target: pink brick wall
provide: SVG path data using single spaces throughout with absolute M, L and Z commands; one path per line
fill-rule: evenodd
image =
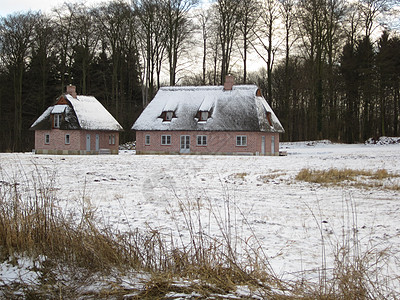
M 251 132 L 228 132 L 206 131 L 136 131 L 136 150 L 138 154 L 165 153 L 175 154 L 180 152 L 180 139 L 181 135 L 186 135 L 190 136 L 190 154 L 239 154 L 262 155 L 262 137 L 265 137 L 265 155 L 272 155 L 271 146 L 272 135 L 275 137 L 275 144 L 274 151 L 275 156 L 279 154 L 279 133 Z M 207 135 L 207 146 L 197 146 L 197 135 Z M 247 136 L 247 146 L 236 146 L 236 136 Z M 171 135 L 171 145 L 161 145 L 161 135 Z M 145 145 L 145 136 L 150 134 L 150 145 Z
M 73 130 L 64 130 L 55 129 L 51 130 L 35 130 L 35 151 L 38 153 L 61 153 L 61 151 L 77 154 L 84 154 L 86 151 L 86 142 L 87 134 L 90 134 L 90 149 L 92 154 L 96 154 L 96 134 L 99 135 L 99 149 L 110 149 L 111 153 L 118 154 L 119 138 L 119 132 L 97 131 Z M 115 144 L 109 145 L 109 137 L 113 135 L 115 138 Z M 65 144 L 65 137 L 68 133 L 70 137 L 70 144 Z M 49 133 L 50 139 L 48 144 L 45 143 L 45 135 Z

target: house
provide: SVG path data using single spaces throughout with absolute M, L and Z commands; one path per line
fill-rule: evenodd
M 39 154 L 118 154 L 119 138 L 119 132 L 123 130 L 121 126 L 96 98 L 92 96 L 87 96 L 77 95 L 75 86 L 69 85 L 65 94 L 61 95 L 53 106 L 48 107 L 46 111 L 34 122 L 30 129 L 35 131 L 35 147 L 34 152 Z
M 227 76 L 224 86 L 174 87 L 164 87 L 160 89 L 154 98 L 144 110 L 132 127 L 136 132 L 136 154 L 218 154 L 233 155 L 237 154 L 258 155 L 279 155 L 279 133 L 285 132 L 283 127 L 256 85 L 234 85 L 232 76 Z

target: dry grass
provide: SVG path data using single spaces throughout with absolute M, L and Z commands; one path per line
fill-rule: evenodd
M 398 174 L 392 174 L 383 169 L 379 169 L 376 171 L 365 170 L 343 169 L 332 168 L 327 170 L 319 170 L 303 169 L 296 175 L 296 180 L 325 185 L 330 185 L 349 186 L 369 188 L 380 188 L 392 190 L 400 190 L 400 186 L 394 182 L 394 179 L 400 177 Z
M 121 247 L 117 238 L 108 227 L 100 228 L 95 224 L 91 211 L 85 211 L 78 223 L 74 220 L 73 216 L 64 214 L 57 206 L 57 199 L 51 189 L 42 188 L 34 190 L 34 194 L 26 197 L 17 182 L 1 188 L 0 213 L 0 243 L 3 256 L 11 257 L 15 253 L 26 253 L 30 255 L 43 255 L 51 259 L 63 261 L 95 272 L 114 267 L 130 264 L 130 259 L 124 259 L 128 256 L 125 249 Z
M 236 179 L 240 179 L 244 180 L 245 178 L 248 174 L 245 172 L 241 172 L 243 173 L 235 173 L 230 176 Z
M 287 173 L 279 171 L 272 171 L 270 174 L 266 175 L 261 175 L 256 179 L 264 183 L 267 183 L 271 181 L 272 180 L 279 178 L 279 177 L 287 175 Z
M 168 299 L 167 295 L 171 292 L 200 295 L 198 299 L 213 297 L 230 299 L 228 295 L 233 293 L 239 285 L 247 286 L 252 295 L 263 298 L 274 299 L 371 299 L 388 294 L 382 287 L 385 283 L 373 279 L 370 270 L 371 258 L 378 255 L 369 249 L 366 253 L 354 252 L 357 236 L 352 236 L 353 244 L 340 244 L 337 248 L 332 280 L 325 280 L 316 285 L 303 279 L 295 282 L 286 282 L 277 277 L 270 265 L 268 256 L 264 253 L 261 243 L 250 243 L 240 238 L 235 230 L 239 224 L 231 216 L 241 212 L 233 211 L 237 208 L 228 195 L 223 210 L 219 211 L 209 203 L 210 216 L 218 222 L 220 239 L 207 235 L 199 212 L 207 205 L 200 199 L 193 201 L 178 199 L 179 216 L 172 216 L 172 219 L 179 217 L 185 220 L 189 242 L 179 241 L 152 228 L 143 231 L 135 230 L 122 235 L 96 220 L 96 213 L 83 191 L 80 216 L 60 210 L 54 179 L 56 174 L 52 173 L 43 176 L 39 171 L 28 180 L 26 175 L 13 179 L 2 174 L 3 180 L 0 185 L 0 261 L 12 260 L 20 255 L 45 258 L 37 270 L 41 275 L 39 284 L 32 285 L 26 284 L 2 285 L 3 295 L 13 298 L 22 293 L 27 298 L 50 298 L 73 299 L 79 296 L 85 298 L 120 298 L 129 293 L 131 299 Z M 107 281 L 107 275 L 121 276 L 133 270 L 150 274 L 142 289 L 133 291 L 125 289 L 124 285 Z M 99 284 L 100 278 L 104 278 L 104 287 L 88 291 L 84 289 L 95 283 Z M 365 176 L 383 178 L 390 175 L 380 172 Z M 352 176 L 339 173 L 334 176 L 340 178 L 349 178 Z M 239 244 L 244 245 L 244 257 L 238 250 Z M 34 182 L 29 186 L 22 182 L 25 176 L 26 182 Z M 383 260 L 386 253 L 379 253 Z

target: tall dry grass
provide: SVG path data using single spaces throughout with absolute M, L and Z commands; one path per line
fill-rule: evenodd
M 399 174 L 390 173 L 384 169 L 379 169 L 375 171 L 361 169 L 361 170 L 350 169 L 346 168 L 342 169 L 333 168 L 326 170 L 319 170 L 306 168 L 299 171 L 295 178 L 296 180 L 325 185 L 333 185 L 348 186 L 368 188 L 381 188 L 391 190 L 400 190 L 400 185 L 394 181 L 400 177 Z
M 320 274 L 318 283 L 312 282 L 305 284 L 301 290 L 300 295 L 318 299 L 397 299 L 400 295 L 400 291 L 395 288 L 399 286 L 400 280 L 389 271 L 390 265 L 395 266 L 396 262 L 390 259 L 397 253 L 392 253 L 390 248 L 382 248 L 381 245 L 372 243 L 372 231 L 369 236 L 360 236 L 360 229 L 358 223 L 358 219 L 357 204 L 350 194 L 346 194 L 342 201 L 342 216 L 337 216 L 343 220 L 341 232 L 335 232 L 319 218 L 315 209 L 305 204 L 312 215 L 319 230 L 322 243 L 321 250 L 323 254 L 321 263 Z M 332 260 L 332 266 L 327 264 L 328 259 Z M 323 233 L 329 231 L 329 236 Z
M 4 176 L 0 186 L 0 243 L 3 257 L 11 257 L 16 253 L 24 253 L 34 256 L 39 254 L 55 260 L 61 260 L 89 270 L 97 271 L 116 266 L 128 264 L 126 249 L 121 247 L 113 232 L 109 228 L 96 226 L 92 210 L 85 210 L 78 223 L 73 214 L 61 210 L 56 194 L 57 190 L 54 183 L 55 173 L 48 173 L 44 175 L 40 172 L 36 172 L 30 176 L 22 173 L 16 178 Z
M 142 289 L 136 291 L 130 299 L 163 299 L 169 292 L 192 293 L 200 294 L 202 298 L 223 296 L 235 291 L 238 286 L 248 286 L 249 296 L 270 299 L 383 299 L 388 296 L 398 296 L 376 272 L 383 266 L 388 253 L 371 248 L 362 251 L 357 233 L 356 211 L 352 202 L 346 204 L 349 219 L 348 228 L 334 244 L 334 267 L 328 268 L 325 261 L 321 262 L 321 280 L 317 283 L 308 281 L 306 276 L 296 281 L 284 280 L 275 274 L 268 257 L 253 231 L 252 237 L 241 237 L 237 230 L 239 214 L 251 231 L 251 224 L 226 190 L 224 194 L 225 199 L 223 208 L 215 208 L 207 198 L 191 201 L 189 197 L 172 199 L 179 205 L 179 214 L 173 215 L 171 219 L 184 218 L 186 231 L 179 234 L 189 239 L 176 239 L 175 235 L 162 232 L 155 228 L 144 230 L 135 229 L 125 233 L 116 232 L 109 226 L 100 222 L 84 191 L 82 195 L 80 215 L 63 210 L 57 197 L 56 171 L 44 171 L 38 167 L 31 175 L 22 172 L 10 175 L 1 170 L 0 195 L 0 261 L 22 255 L 45 258 L 38 270 L 41 274 L 41 282 L 32 286 L 2 286 L 9 291 L 2 294 L 12 297 L 23 290 L 25 297 L 71 299 L 79 297 L 118 298 L 133 292 L 113 282 L 98 290 L 87 292 L 86 287 L 111 274 L 118 277 L 135 270 L 149 274 Z M 207 209 L 211 218 L 215 220 L 219 228 L 218 236 L 212 235 L 201 217 L 203 209 Z M 183 280 L 187 282 L 183 285 L 179 283 Z M 328 247 L 326 241 L 322 247 Z

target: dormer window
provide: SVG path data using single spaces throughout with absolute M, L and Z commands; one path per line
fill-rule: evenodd
M 54 128 L 60 128 L 60 127 L 62 116 L 61 114 L 54 114 Z
M 161 116 L 158 116 L 163 119 L 163 122 L 171 122 L 173 118 L 176 118 L 176 116 L 174 112 L 175 111 L 166 111 L 162 112 Z
M 52 118 L 52 127 L 55 128 L 60 128 L 61 124 L 61 122 L 63 119 L 63 115 L 68 107 L 68 105 L 64 104 L 56 104 L 53 108 L 51 112 Z M 58 100 L 58 102 L 62 102 L 62 100 L 63 98 Z
M 198 111 L 196 117 L 197 118 L 199 122 L 206 122 L 210 117 L 210 112 L 208 111 Z

